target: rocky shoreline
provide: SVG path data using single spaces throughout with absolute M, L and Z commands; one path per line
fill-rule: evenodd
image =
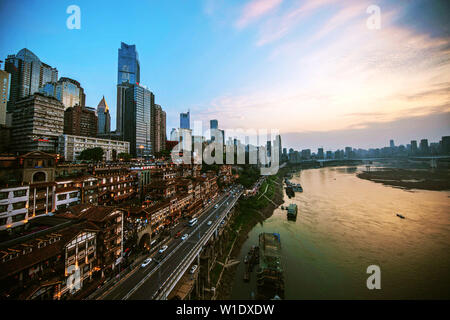
M 260 215 L 253 215 L 254 218 L 244 225 L 242 227 L 237 237 L 236 243 L 230 256 L 234 258 L 238 257 L 243 245 L 248 238 L 248 233 L 252 230 L 254 226 L 272 216 L 275 209 L 284 203 L 283 182 L 281 172 L 277 176 L 277 180 L 278 184 L 275 190 L 272 200 L 276 205 L 270 203 L 265 207 L 259 210 Z M 225 270 L 222 276 L 220 287 L 217 288 L 219 300 L 230 300 L 237 266 L 233 266 Z M 236 210 L 240 210 L 239 205 Z M 240 212 L 236 213 L 240 215 Z

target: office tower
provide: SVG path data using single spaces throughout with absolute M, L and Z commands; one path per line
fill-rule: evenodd
M 134 85 L 125 90 L 125 94 L 124 117 L 123 119 L 126 124 L 123 128 L 123 140 L 130 142 L 130 152 L 133 156 L 141 158 L 146 158 L 150 157 L 152 153 L 151 142 L 151 109 L 154 102 L 154 96 L 152 92 L 145 88 L 139 85 Z
M 218 129 L 218 120 L 217 120 L 213 119 L 215 120 L 210 120 L 210 127 L 211 131 L 213 129 Z
M 180 113 L 180 128 L 183 129 L 190 129 L 190 113 L 189 111 L 186 113 Z
M 272 144 L 270 140 L 269 139 L 266 143 L 267 156 L 270 157 L 271 157 L 272 153 L 272 149 L 271 148 Z
M 118 49 L 118 65 L 117 98 L 117 105 L 116 132 L 123 132 L 125 127 L 123 120 L 125 117 L 124 108 L 125 102 L 125 91 L 132 86 L 136 84 L 139 85 L 140 81 L 140 66 L 139 57 L 135 45 L 128 45 L 122 42 L 121 43 L 121 48 Z
M 450 154 L 450 136 L 443 136 L 441 142 L 442 140 L 442 153 L 445 154 Z
M 64 111 L 64 134 L 79 136 L 96 137 L 97 133 L 97 117 L 94 109 L 77 105 L 73 107 L 70 107 Z
M 156 104 L 152 104 L 151 109 L 151 136 L 150 141 L 151 139 L 152 150 L 153 154 L 161 152 L 165 149 L 166 131 L 166 113 L 162 109 L 160 105 Z
M 7 104 L 9 99 L 10 85 L 10 75 L 7 71 L 0 70 L 0 125 L 6 125 L 6 118 Z
M 110 132 L 110 124 L 111 120 L 109 110 L 109 108 L 105 100 L 104 96 L 103 96 L 97 107 L 98 127 L 98 133 L 101 134 L 105 134 Z
M 418 148 L 417 141 L 413 140 L 411 142 L 411 154 L 417 154 L 418 150 Z
M 394 140 L 391 139 L 390 142 L 390 148 L 395 148 Z
M 429 153 L 429 149 L 428 140 L 426 139 L 422 139 L 420 142 L 420 152 L 425 155 Z
M 58 79 L 58 70 L 40 61 L 38 57 L 28 49 L 24 48 L 15 55 L 8 55 L 8 56 L 5 62 L 5 71 L 11 74 L 10 91 L 10 100 L 8 104 L 8 111 L 12 111 L 15 102 L 20 99 L 38 92 L 41 87 L 48 82 L 56 82 Z
M 16 101 L 12 121 L 12 144 L 14 151 L 21 152 L 27 152 L 37 150 L 56 154 L 58 137 L 63 134 L 64 124 L 64 106 L 60 101 L 53 97 L 46 96 L 40 93 L 36 93 L 32 95 Z
M 348 159 L 352 157 L 352 147 L 345 147 L 345 157 Z
M 38 91 L 46 95 L 52 96 L 56 98 L 63 103 L 66 109 L 77 105 L 81 106 L 85 106 L 85 94 L 83 89 L 78 81 L 66 77 L 62 77 L 56 82 L 48 82 L 43 85 Z
M 302 159 L 306 159 L 307 160 L 311 158 L 311 150 L 309 149 L 304 149 L 302 150 L 301 151 L 301 155 Z
M 324 159 L 324 152 L 323 148 L 318 148 L 318 153 L 317 155 L 319 159 Z
M 210 127 L 211 141 L 215 141 L 215 135 L 220 134 L 217 132 L 218 128 L 218 120 L 213 119 L 215 120 L 210 120 Z

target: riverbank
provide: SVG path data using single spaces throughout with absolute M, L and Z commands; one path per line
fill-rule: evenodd
M 417 189 L 439 191 L 450 190 L 450 170 L 446 169 L 422 170 L 416 170 L 393 168 L 386 168 L 386 169 L 367 172 L 362 172 L 357 174 L 357 177 L 374 182 L 410 190 L 411 189 Z
M 253 229 L 254 226 L 272 216 L 275 209 L 284 203 L 283 197 L 283 176 L 290 169 L 283 168 L 274 176 L 269 176 L 260 188 L 260 192 L 252 198 L 240 200 L 238 204 L 234 218 L 230 225 L 230 230 L 241 230 L 235 233 L 229 240 L 230 244 L 234 243 L 230 256 L 233 259 L 239 256 L 242 247 L 248 237 L 249 232 Z M 234 281 L 237 265 L 226 268 L 222 275 L 219 287 L 217 289 L 217 299 L 221 299 L 226 300 L 231 298 L 232 288 Z M 213 274 L 222 272 L 220 264 L 213 272 Z M 223 261 L 219 257 L 218 261 Z

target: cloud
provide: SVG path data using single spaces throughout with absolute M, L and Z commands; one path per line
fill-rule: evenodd
M 278 7 L 282 2 L 282 0 L 252 0 L 244 6 L 241 17 L 239 19 L 236 23 L 237 28 L 244 28 L 250 23 L 256 20 L 271 11 Z

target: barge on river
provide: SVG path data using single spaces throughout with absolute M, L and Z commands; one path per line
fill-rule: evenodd
M 257 293 L 256 298 L 262 300 L 267 300 L 272 299 L 278 296 L 279 298 L 284 299 L 284 276 L 281 261 L 281 244 L 280 235 L 277 233 L 261 233 L 259 236 L 259 266 L 257 274 Z

